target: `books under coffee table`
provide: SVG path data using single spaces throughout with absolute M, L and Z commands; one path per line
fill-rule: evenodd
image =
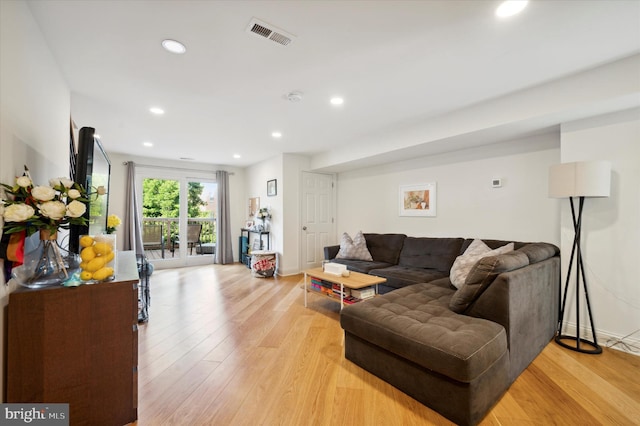
M 324 294 L 336 301 L 340 301 L 341 309 L 346 304 L 354 303 L 364 298 L 375 296 L 378 284 L 386 282 L 386 278 L 369 275 L 351 271 L 347 277 L 330 274 L 323 271 L 321 267 L 304 270 L 304 304 L 307 308 L 307 295 L 308 291 L 314 291 Z M 351 293 L 353 292 L 362 297 L 356 297 Z

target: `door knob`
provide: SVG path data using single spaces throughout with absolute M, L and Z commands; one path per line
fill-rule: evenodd
M 305 227 L 304 225 L 302 229 L 306 231 L 307 229 L 306 225 Z

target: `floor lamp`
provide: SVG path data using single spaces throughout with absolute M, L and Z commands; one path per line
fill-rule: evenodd
M 556 343 L 566 348 L 576 351 L 589 354 L 600 354 L 602 349 L 597 342 L 593 318 L 584 268 L 581 245 L 582 216 L 585 198 L 590 197 L 608 197 L 610 193 L 611 165 L 608 161 L 587 161 L 581 162 L 564 163 L 552 166 L 549 171 L 549 196 L 555 198 L 569 198 L 571 209 L 574 231 L 574 237 L 564 290 L 560 303 L 558 323 L 555 339 Z M 574 260 L 575 258 L 575 276 L 576 336 L 562 334 L 564 316 L 567 305 L 567 297 Z M 580 337 L 580 293 L 581 285 L 584 292 L 586 307 L 591 329 L 592 340 Z M 578 213 L 574 204 L 574 198 L 578 200 Z

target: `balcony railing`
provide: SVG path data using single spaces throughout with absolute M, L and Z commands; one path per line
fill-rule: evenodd
M 146 217 L 142 219 L 143 235 L 145 235 L 144 227 L 150 227 L 160 225 L 162 228 L 162 241 L 150 245 L 145 243 L 145 254 L 148 258 L 153 259 L 164 258 L 167 252 L 176 255 L 172 250 L 175 242 L 179 241 L 179 218 L 154 218 Z M 188 224 L 202 224 L 202 229 L 200 235 L 200 240 L 202 244 L 216 243 L 216 218 L 188 218 Z M 211 250 L 196 250 L 195 254 L 211 254 Z M 182 241 L 186 241 L 185 237 Z

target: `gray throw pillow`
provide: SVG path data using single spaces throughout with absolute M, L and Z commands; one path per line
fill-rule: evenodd
M 340 248 L 336 258 L 359 260 L 372 261 L 373 259 L 367 247 L 365 238 L 361 231 L 358 232 L 353 239 L 345 232 L 342 236 L 340 244 Z
M 460 287 L 452 297 L 449 306 L 451 310 L 457 313 L 462 313 L 484 292 L 500 273 L 518 269 L 523 267 L 529 265 L 529 260 L 526 254 L 518 251 L 512 251 L 508 253 L 497 255 L 484 257 L 478 260 L 472 268 L 466 278 L 464 285 Z
M 509 252 L 514 250 L 514 243 L 509 243 L 492 251 L 481 239 L 475 239 L 468 247 L 463 254 L 457 257 L 452 266 L 450 272 L 450 281 L 458 289 L 462 287 L 470 271 L 479 259 L 488 256 L 493 256 Z

